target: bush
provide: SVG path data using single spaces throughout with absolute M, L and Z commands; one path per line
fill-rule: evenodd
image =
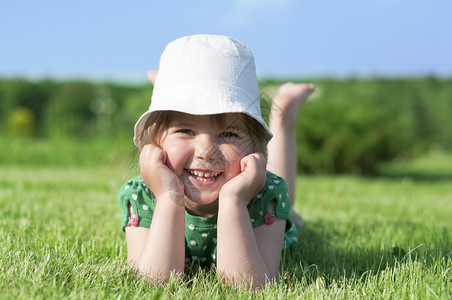
M 316 91 L 302 109 L 297 123 L 298 159 L 298 170 L 307 173 L 338 173 L 375 174 L 378 162 L 390 161 L 396 158 L 409 158 L 426 151 L 431 147 L 438 146 L 448 150 L 452 149 L 451 135 L 446 133 L 452 131 L 451 122 L 446 121 L 452 119 L 452 95 L 451 80 L 441 80 L 434 78 L 425 78 L 421 79 L 380 79 L 358 80 L 354 79 L 344 80 L 302 80 L 316 83 Z M 267 82 L 261 85 L 264 91 L 270 91 L 283 82 Z
M 341 80 L 334 79 L 302 80 L 316 83 L 316 92 L 301 110 L 298 126 L 298 168 L 303 173 L 340 173 L 375 174 L 377 163 L 398 158 L 414 157 L 434 146 L 452 151 L 452 80 L 427 77 L 404 79 L 353 79 Z M 0 80 L 0 136 L 33 135 L 40 139 L 75 140 L 99 139 L 131 141 L 134 123 L 149 106 L 153 87 L 147 83 L 135 86 L 77 80 L 58 82 L 50 80 L 32 81 L 12 78 Z M 282 82 L 274 81 L 262 81 L 262 113 L 268 117 L 270 109 L 269 102 Z
M 36 118 L 33 112 L 30 108 L 24 107 L 19 107 L 14 110 L 9 117 L 8 127 L 10 134 L 14 136 L 19 135 L 32 135 L 35 131 L 36 122 Z

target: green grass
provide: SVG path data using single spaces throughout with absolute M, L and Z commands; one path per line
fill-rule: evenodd
M 365 298 L 390 299 L 451 299 L 452 293 L 452 156 L 438 153 L 412 162 L 403 162 L 382 167 L 383 176 L 376 178 L 361 178 L 349 176 L 325 177 L 300 176 L 297 181 L 298 197 L 296 208 L 302 215 L 306 223 L 300 234 L 300 241 L 284 259 L 280 283 L 253 294 L 218 285 L 213 272 L 203 271 L 189 275 L 182 283 L 172 282 L 164 287 L 151 286 L 144 278 L 137 278 L 127 266 L 125 237 L 120 228 L 120 212 L 116 200 L 116 193 L 119 186 L 137 171 L 123 164 L 111 164 L 107 166 L 44 165 L 8 164 L 0 166 L 0 283 L 1 299 L 121 298 L 125 299 L 164 298 L 222 299 L 226 298 L 251 297 L 271 299 L 301 298 L 306 299 L 334 298 L 359 299 Z

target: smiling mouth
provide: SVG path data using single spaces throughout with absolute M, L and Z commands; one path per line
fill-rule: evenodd
M 195 178 L 197 180 L 205 182 L 214 181 L 223 173 L 221 172 L 206 171 L 196 170 L 187 170 L 187 171 L 191 177 Z

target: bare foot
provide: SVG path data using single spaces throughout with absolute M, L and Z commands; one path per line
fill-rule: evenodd
M 286 123 L 291 124 L 296 121 L 297 116 L 300 108 L 304 102 L 308 99 L 309 95 L 313 92 L 315 88 L 314 84 L 310 83 L 309 84 L 303 83 L 296 84 L 289 82 L 282 85 L 281 86 L 277 95 L 273 98 L 272 103 L 271 113 L 270 117 L 272 121 L 278 120 L 282 120 Z
M 156 78 L 158 71 L 156 70 L 152 70 L 147 73 L 147 77 L 150 82 L 154 85 L 155 83 Z

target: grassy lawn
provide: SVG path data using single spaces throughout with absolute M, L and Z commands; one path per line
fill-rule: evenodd
M 116 201 L 116 193 L 121 184 L 138 171 L 124 165 L 99 167 L 69 165 L 64 167 L 46 166 L 0 165 L 0 289 L 2 299 L 55 298 L 109 298 L 137 299 L 150 298 L 191 298 L 198 299 L 252 297 L 274 299 L 297 298 L 310 299 L 328 298 L 427 299 L 451 299 L 452 292 L 452 156 L 437 153 L 412 162 L 382 166 L 383 176 L 376 178 L 361 178 L 349 176 L 299 176 L 298 181 L 298 198 L 295 209 L 302 214 L 306 224 L 300 234 L 300 241 L 284 259 L 280 284 L 267 287 L 253 295 L 247 292 L 221 286 L 217 283 L 213 272 L 205 271 L 190 275 L 181 283 L 173 282 L 162 288 L 151 286 L 145 279 L 134 276 L 127 266 L 125 237 L 120 228 L 120 211 Z

